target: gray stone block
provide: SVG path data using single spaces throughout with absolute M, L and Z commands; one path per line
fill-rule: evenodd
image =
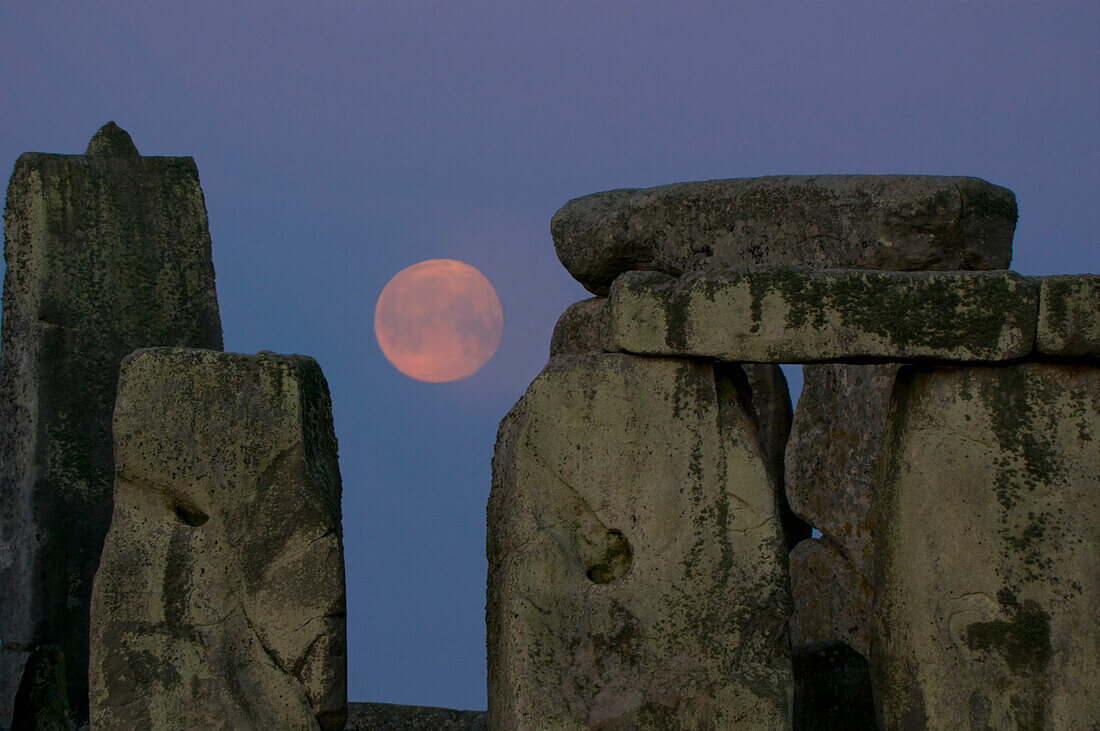
M 493 484 L 488 507 L 488 577 L 487 622 L 490 727 L 494 729 L 673 728 L 789 728 L 792 681 L 785 625 L 791 607 L 783 537 L 777 515 L 775 490 L 755 425 L 744 406 L 748 385 L 739 367 L 716 373 L 710 363 L 601 354 L 553 358 L 501 424 L 493 464 Z
M 1041 354 L 1100 361 L 1100 275 L 1067 275 L 1063 276 L 1048 276 L 1039 278 L 1040 284 L 1038 326 L 1036 347 Z
M 618 350 L 644 355 L 710 357 L 731 362 L 799 363 L 880 360 L 1000 361 L 1021 358 L 1033 351 L 1039 290 L 1033 281 L 1011 272 L 883 272 L 848 270 L 813 270 L 783 267 L 689 274 L 677 279 L 653 272 L 629 272 L 616 279 L 609 296 L 614 344 Z
M 594 297 L 571 304 L 558 319 L 552 333 L 550 347 L 550 356 L 604 352 L 610 347 L 610 315 L 605 297 Z
M 898 376 L 884 457 L 884 478 L 876 505 L 875 561 L 877 574 L 872 670 L 884 728 L 993 728 L 1064 729 L 1089 727 L 1100 715 L 1100 504 L 1100 367 L 1030 363 L 997 367 L 904 368 Z
M 568 272 L 594 294 L 605 294 L 616 276 L 630 270 L 651 270 L 673 275 L 763 265 L 791 264 L 810 267 L 897 270 L 1008 269 L 1017 214 L 1013 192 L 973 177 L 836 175 L 832 176 L 782 176 L 683 183 L 646 189 L 611 190 L 570 200 L 552 217 L 551 230 L 558 256 Z
M 6 727 L 26 657 L 37 647 L 54 644 L 64 653 L 70 706 L 79 721 L 87 718 L 88 613 L 93 577 L 110 519 L 113 467 L 110 425 L 120 361 L 137 346 L 176 345 L 221 349 L 222 342 L 206 213 L 195 162 L 189 157 L 141 157 L 124 131 L 110 124 L 95 135 L 86 155 L 23 154 L 16 162 L 7 191 L 4 225 L 5 271 L 0 378 L 0 596 L 0 728 Z
M 254 356 L 168 348 L 138 351 L 123 362 L 114 414 L 115 476 L 113 517 L 94 584 L 90 651 L 91 721 L 96 729 L 341 729 L 346 719 L 346 633 L 345 588 L 340 508 L 341 488 L 328 387 L 318 365 L 311 358 L 264 353 Z

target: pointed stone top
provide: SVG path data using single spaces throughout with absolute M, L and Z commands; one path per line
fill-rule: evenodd
M 110 121 L 99 129 L 91 139 L 86 150 L 85 155 L 116 155 L 139 156 L 139 153 L 129 134 L 124 130 L 116 125 L 114 121 Z

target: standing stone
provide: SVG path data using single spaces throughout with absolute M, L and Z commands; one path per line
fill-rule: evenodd
M 878 465 L 889 400 L 898 366 L 893 364 L 877 365 L 816 364 L 803 366 L 803 387 L 786 451 L 786 491 L 793 510 L 824 534 L 821 539 L 810 539 L 798 545 L 789 560 L 796 607 L 791 622 L 791 639 L 795 645 L 841 639 L 869 658 L 870 618 L 874 581 L 873 550 L 874 519 L 873 506 L 879 478 Z
M 346 718 L 346 611 L 340 504 L 341 488 L 328 387 L 315 360 L 298 356 L 224 354 L 211 351 L 166 348 L 138 351 L 123 362 L 113 423 L 116 464 L 113 517 L 93 589 L 90 668 L 92 726 L 98 729 L 195 729 L 204 728 L 295 729 L 340 729 Z
M 206 213 L 195 162 L 189 157 L 141 157 L 126 132 L 110 123 L 94 136 L 85 155 L 24 154 L 17 160 L 8 189 L 4 219 L 6 272 L 3 291 L 2 358 L 0 365 L 0 628 L 0 728 L 7 728 L 27 654 L 43 645 L 58 645 L 64 656 L 70 707 L 78 720 L 86 719 L 89 603 L 92 582 L 111 515 L 112 454 L 111 419 L 120 360 L 138 346 L 179 345 L 220 349 L 222 342 Z
M 551 221 L 551 231 L 559 259 L 572 276 L 594 294 L 604 295 L 616 277 L 629 270 L 652 270 L 676 276 L 693 271 L 707 271 L 763 265 L 790 264 L 813 267 L 894 270 L 942 270 L 1005 269 L 1009 265 L 1017 212 L 1013 192 L 973 177 L 836 175 L 832 176 L 780 176 L 681 183 L 646 189 L 613 190 L 575 198 L 560 208 Z
M 619 353 L 555 357 L 501 424 L 493 464 L 493 485 L 488 507 L 488 589 L 487 612 L 490 728 L 501 730 L 552 729 L 789 728 L 792 697 L 789 653 L 785 625 L 791 609 L 784 545 L 768 465 L 747 407 L 747 382 L 737 366 L 717 373 L 711 364 L 694 361 L 638 358 Z
M 795 647 L 792 652 L 792 663 L 795 679 L 793 730 L 802 731 L 834 731 L 838 730 L 871 731 L 876 729 L 871 684 L 867 660 L 846 643 L 834 640 Z
M 1100 446 L 1100 367 L 1030 363 L 1000 367 L 908 368 L 901 371 L 892 404 L 875 536 L 877 583 L 874 610 L 874 650 L 871 661 L 883 728 L 958 729 L 962 728 L 1049 729 L 1087 728 L 1100 717 Z
M 1064 275 L 1041 277 L 1036 350 L 1046 355 L 1062 357 L 1100 360 L 1100 275 Z

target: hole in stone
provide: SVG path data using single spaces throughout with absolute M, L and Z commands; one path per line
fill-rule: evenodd
M 192 506 L 180 503 L 175 506 L 175 513 L 178 518 L 185 523 L 193 527 L 201 526 L 208 520 L 208 516 L 200 510 Z
M 586 570 L 587 578 L 594 583 L 601 584 L 611 583 L 624 575 L 632 565 L 632 552 L 628 543 L 622 533 L 617 530 L 611 530 L 606 533 L 602 553 L 597 561 Z

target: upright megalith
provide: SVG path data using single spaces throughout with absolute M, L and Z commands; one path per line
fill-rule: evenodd
M 1088 728 L 1100 717 L 1100 486 L 1100 366 L 1028 363 L 1001 367 L 906 368 L 900 372 L 892 400 L 888 440 L 883 459 L 884 478 L 878 495 L 875 543 L 876 585 L 872 668 L 882 728 L 982 728 L 1055 729 Z
M 827 175 L 823 176 L 781 176 L 682 183 L 646 189 L 611 190 L 574 199 L 562 206 L 552 219 L 551 230 L 559 259 L 573 277 L 595 294 L 606 294 L 616 276 L 630 270 L 652 270 L 676 276 L 689 272 L 764 265 L 790 264 L 813 267 L 894 270 L 944 270 L 1007 269 L 1017 214 L 1015 197 L 1009 190 L 972 177 L 873 175 Z
M 36 648 L 53 644 L 63 653 L 70 707 L 78 719 L 86 718 L 89 603 L 93 578 L 111 515 L 112 456 L 111 424 L 119 362 L 137 346 L 174 345 L 221 349 L 222 341 L 206 212 L 195 163 L 190 157 L 142 157 L 124 131 L 110 123 L 95 134 L 85 155 L 23 154 L 16 162 L 8 188 L 4 218 L 5 272 L 0 376 L 0 724 L 7 727 L 26 659 Z
M 617 353 L 554 357 L 501 424 L 493 464 L 493 484 L 488 507 L 488 589 L 487 614 L 490 727 L 499 730 L 611 728 L 789 728 L 792 697 L 790 661 L 785 625 L 791 607 L 783 538 L 769 466 L 747 406 L 748 382 L 738 366 L 722 369 L 701 361 L 642 358 Z
M 289 729 L 340 729 L 346 718 L 346 612 L 340 503 L 341 488 L 328 387 L 318 365 L 311 358 L 263 353 L 255 356 L 165 348 L 138 351 L 123 362 L 114 417 L 115 475 L 113 517 L 94 585 L 90 667 L 92 725 L 98 729 L 187 729 L 210 728 Z

